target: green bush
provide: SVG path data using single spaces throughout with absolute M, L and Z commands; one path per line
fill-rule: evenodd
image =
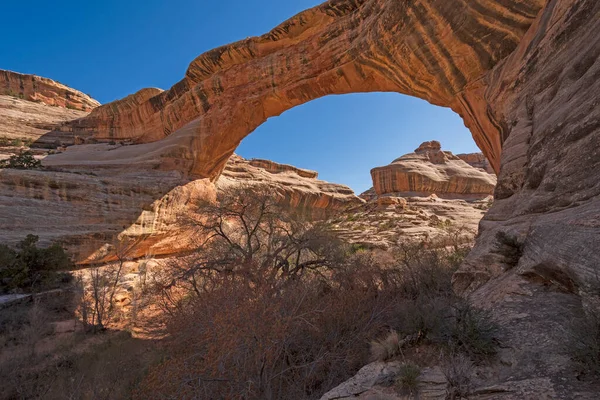
M 63 248 L 59 244 L 54 244 L 47 248 L 38 248 L 37 243 L 40 237 L 30 234 L 23 240 L 14 249 L 4 244 L 0 244 L 0 292 L 12 292 L 22 290 L 29 290 L 33 291 L 50 289 L 56 287 L 63 281 L 70 278 L 60 272 L 73 268 L 73 264 Z
M 0 161 L 0 168 L 28 169 L 34 169 L 41 168 L 41 162 L 34 158 L 33 154 L 29 151 L 25 151 L 17 155 L 12 155 L 8 160 L 4 160 Z

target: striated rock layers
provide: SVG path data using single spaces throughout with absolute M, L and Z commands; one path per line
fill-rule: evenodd
M 428 243 L 448 235 L 448 229 L 460 231 L 465 240 L 472 239 L 478 231 L 478 224 L 491 204 L 496 177 L 466 163 L 450 152 L 442 151 L 438 141 L 423 142 L 413 153 L 407 154 L 397 159 L 390 165 L 371 170 L 374 187 L 358 196 L 365 200 L 365 204 L 332 221 L 332 227 L 347 241 L 368 247 L 381 248 L 385 249 L 409 241 Z
M 389 165 L 372 169 L 371 174 L 375 191 L 379 196 L 394 193 L 403 196 L 428 195 L 434 193 L 439 196 L 483 198 L 493 193 L 496 183 L 495 177 L 468 164 L 450 152 L 441 150 L 441 144 L 436 141 L 422 143 L 413 153 L 407 154 L 395 160 Z
M 0 70 L 0 95 L 7 95 L 48 105 L 84 111 L 89 111 L 99 106 L 99 102 L 87 95 L 77 90 L 73 89 L 53 80 L 33 75 L 23 74 L 5 70 Z
M 135 150 L 135 146 L 98 144 L 69 147 L 66 152 L 70 157 L 49 156 L 43 160 L 46 169 L 29 171 L 8 169 L 0 170 L 0 237 L 3 242 L 16 242 L 30 233 L 39 235 L 43 244 L 58 241 L 66 245 L 77 261 L 84 264 L 104 260 L 111 257 L 106 244 L 115 243 L 117 235 L 131 245 L 128 257 L 159 256 L 181 254 L 194 248 L 198 243 L 193 228 L 186 224 L 186 218 L 197 212 L 199 201 L 215 199 L 217 190 L 227 187 L 260 185 L 267 186 L 282 203 L 302 210 L 315 216 L 325 215 L 330 211 L 340 211 L 365 203 L 347 187 L 318 180 L 314 172 L 263 160 L 245 160 L 237 155 L 233 155 L 216 185 L 206 179 L 191 179 L 177 171 L 162 171 L 144 163 L 138 163 L 134 156 L 119 164 L 109 162 L 92 164 L 86 163 L 86 156 L 95 152 L 110 153 L 112 149 L 126 147 Z M 64 165 L 56 159 L 69 160 Z
M 344 185 L 332 183 L 316 179 L 318 172 L 297 168 L 290 165 L 280 164 L 267 160 L 246 160 L 234 154 L 229 160 L 222 174 L 216 184 L 218 189 L 239 185 L 251 186 L 256 185 L 267 187 L 277 197 L 279 202 L 299 210 L 304 210 L 318 218 L 321 211 L 326 212 L 342 211 L 357 206 L 361 205 L 365 202 L 355 195 L 352 189 Z

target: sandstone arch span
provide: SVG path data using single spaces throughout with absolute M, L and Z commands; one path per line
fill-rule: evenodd
M 377 91 L 397 92 L 421 98 L 437 105 L 450 107 L 463 117 L 475 140 L 490 160 L 495 169 L 499 171 L 502 137 L 506 134 L 484 102 L 480 101 L 483 75 L 514 50 L 542 7 L 544 0 L 515 1 L 465 0 L 449 2 L 445 0 L 333 0 L 294 16 L 260 38 L 254 37 L 215 49 L 200 56 L 190 64 L 184 79 L 167 91 L 145 89 L 124 99 L 98 108 L 87 118 L 76 122 L 75 127 L 91 129 L 99 139 L 133 139 L 138 143 L 157 141 L 191 123 L 195 132 L 192 148 L 194 161 L 192 170 L 196 175 L 215 179 L 241 140 L 269 117 L 278 115 L 295 106 L 325 95 Z

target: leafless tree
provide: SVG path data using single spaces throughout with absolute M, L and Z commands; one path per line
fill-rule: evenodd
M 77 283 L 80 293 L 80 312 L 83 323 L 86 330 L 96 332 L 104 330 L 106 326 L 114 316 L 114 301 L 118 286 L 119 281 L 122 275 L 124 265 L 135 242 L 125 239 L 121 239 L 116 241 L 111 247 L 112 254 L 114 255 L 115 261 L 105 266 L 90 268 L 84 271 L 83 275 L 78 278 Z
M 168 279 L 162 282 L 162 289 L 170 289 L 177 286 L 197 295 L 214 286 L 216 275 L 220 285 L 224 275 L 233 279 L 241 279 L 249 285 L 263 284 L 267 282 L 282 284 L 289 279 L 294 279 L 308 270 L 319 274 L 335 265 L 335 259 L 342 256 L 343 250 L 340 241 L 327 231 L 321 222 L 316 222 L 295 213 L 285 207 L 267 190 L 255 187 L 237 187 L 220 192 L 217 203 L 204 202 L 199 205 L 197 214 L 192 217 L 186 216 L 183 222 L 196 231 L 197 235 L 200 239 L 196 251 L 186 258 L 182 258 L 169 262 L 165 269 L 168 273 Z

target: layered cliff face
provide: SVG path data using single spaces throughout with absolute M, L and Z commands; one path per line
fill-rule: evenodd
M 442 151 L 440 143 L 436 141 L 422 143 L 414 152 L 403 156 L 395 160 L 389 165 L 372 169 L 371 174 L 375 191 L 379 195 L 394 193 L 402 193 L 406 195 L 422 194 L 427 195 L 434 193 L 439 196 L 483 198 L 493 193 L 496 183 L 495 176 L 475 168 L 465 162 L 458 157 L 447 151 Z
M 39 236 L 43 245 L 57 240 L 66 246 L 77 262 L 84 264 L 109 259 L 113 256 L 107 249 L 119 239 L 125 240 L 132 246 L 127 256 L 133 258 L 182 254 L 197 247 L 199 239 L 186 221 L 193 215 L 198 213 L 198 204 L 215 199 L 217 191 L 232 186 L 257 186 L 268 187 L 281 203 L 302 210 L 316 217 L 345 210 L 365 203 L 346 186 L 317 180 L 315 172 L 263 160 L 245 160 L 235 154 L 228 163 L 222 176 L 215 184 L 206 179 L 192 179 L 177 171 L 163 171 L 143 162 L 138 163 L 135 157 L 136 146 L 97 144 L 70 147 L 61 155 L 51 155 L 41 160 L 46 167 L 41 170 L 24 170 L 0 169 L 0 210 L 7 210 L 0 214 L 0 238 L 2 242 L 15 243 L 31 233 Z M 108 159 L 103 163 L 91 163 L 87 161 L 89 154 L 97 153 L 108 154 L 116 149 L 128 147 L 133 156 L 120 162 Z
M 101 105 L 98 101 L 79 91 L 52 80 L 34 75 L 23 74 L 4 70 L 0 70 L 0 94 L 53 106 L 83 111 L 89 111 Z
M 466 241 L 472 240 L 478 232 L 478 224 L 492 203 L 492 195 L 496 181 L 495 176 L 464 162 L 450 152 L 441 150 L 441 145 L 438 141 L 423 142 L 414 152 L 402 156 L 389 165 L 371 170 L 374 187 L 358 196 L 365 200 L 365 204 L 350 211 L 333 220 L 332 224 L 340 236 L 350 242 L 370 247 L 386 249 L 408 241 L 414 241 L 428 243 L 439 242 L 452 231 Z
M 20 151 L 23 144 L 43 144 L 55 147 L 64 143 L 72 144 L 74 140 L 72 134 L 53 131 L 54 127 L 60 126 L 63 122 L 79 118 L 88 114 L 87 112 L 59 107 L 49 106 L 45 104 L 26 100 L 10 96 L 0 95 L 0 157 Z

